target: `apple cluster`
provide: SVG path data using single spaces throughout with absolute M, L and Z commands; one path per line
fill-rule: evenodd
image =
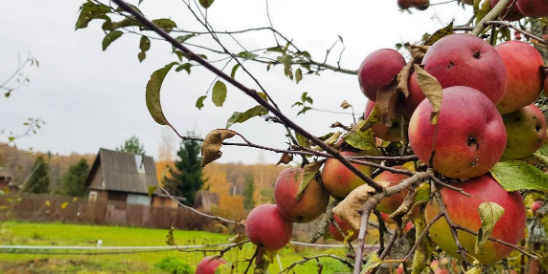
M 408 96 L 399 101 L 397 106 L 401 119 L 409 119 L 408 137 L 410 146 L 421 162 L 429 166 L 442 176 L 459 182 L 454 185 L 473 196 L 469 197 L 448 189 L 441 189 L 443 201 L 453 222 L 461 226 L 477 232 L 482 224 L 477 209 L 482 202 L 494 202 L 504 208 L 505 212 L 495 226 L 490 236 L 516 245 L 522 239 L 525 226 L 525 207 L 519 192 L 507 192 L 487 173 L 499 161 L 521 159 L 531 155 L 543 145 L 546 137 L 546 123 L 543 113 L 533 104 L 542 91 L 544 82 L 543 69 L 544 61 L 538 51 L 528 44 L 520 41 L 509 41 L 494 47 L 478 37 L 468 34 L 452 34 L 441 39 L 430 47 L 422 59 L 421 67 L 438 81 L 442 88 L 441 110 L 435 124 L 431 122 L 433 107 L 423 92 L 417 71 L 411 73 L 408 83 Z M 362 92 L 369 100 L 365 112 L 365 119 L 368 118 L 383 87 L 391 83 L 406 64 L 404 59 L 396 50 L 382 49 L 374 52 L 365 58 L 359 69 L 359 81 Z M 489 240 L 483 247 L 491 252 L 475 254 L 475 236 L 459 231 L 459 240 L 469 253 L 483 263 L 494 263 L 506 257 L 512 249 Z M 458 257 L 456 246 L 447 223 L 443 217 L 430 228 L 430 236 L 435 243 L 451 255 Z M 401 135 L 400 121 L 396 120 L 390 128 L 379 122 L 372 129 L 377 137 L 390 141 L 398 141 Z M 435 202 L 426 207 L 425 220 L 429 223 L 440 211 L 439 205 Z M 533 1 L 517 0 L 518 4 Z

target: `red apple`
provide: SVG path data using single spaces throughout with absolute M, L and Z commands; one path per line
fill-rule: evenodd
M 207 256 L 202 259 L 199 263 L 196 268 L 196 274 L 214 274 L 216 269 L 221 265 L 227 263 L 224 259 L 218 257 L 212 256 Z
M 358 238 L 358 233 L 356 230 L 352 229 L 350 225 L 345 221 L 337 215 L 333 214 L 334 220 L 345 235 L 342 235 L 338 229 L 331 223 L 330 223 L 328 228 L 331 235 L 336 241 L 343 241 L 347 234 L 348 236 L 348 231 L 352 231 L 353 235 L 349 238 L 349 241 L 352 241 Z
M 365 183 L 365 182 L 356 175 L 349 169 L 336 159 L 330 157 L 324 165 L 322 173 L 322 182 L 329 193 L 335 197 L 343 198 L 351 192 L 355 188 Z M 351 164 L 370 177 L 373 170 L 368 166 L 355 164 Z M 339 153 L 343 156 L 357 156 L 360 154 L 353 152 L 346 151 Z
M 429 0 L 414 0 L 413 5 L 416 9 L 421 10 L 427 10 L 430 5 L 430 4 Z
M 358 78 L 361 90 L 369 100 L 376 101 L 377 91 L 388 84 L 393 80 L 406 64 L 405 60 L 401 54 L 395 50 L 391 49 L 380 49 L 373 52 L 366 57 L 361 64 L 358 71 Z
M 282 171 L 276 181 L 274 189 L 274 195 L 276 203 L 281 214 L 288 220 L 292 222 L 309 222 L 315 219 L 325 212 L 329 201 L 329 194 L 321 182 L 315 180 L 311 180 L 303 192 L 299 202 L 296 201 L 296 196 L 304 175 L 304 168 L 290 168 Z
M 433 159 L 433 168 L 442 175 L 453 178 L 470 178 L 482 175 L 489 171 L 500 159 L 506 146 L 506 132 L 502 118 L 491 101 L 482 93 L 472 88 L 460 86 L 443 89 L 442 108 L 439 115 L 437 126 L 437 134 L 435 146 L 435 155 Z M 435 127 L 430 121 L 432 108 L 428 100 L 424 100 L 418 107 L 411 118 L 409 126 L 409 142 L 414 152 L 422 162 L 429 163 L 433 148 Z
M 543 205 L 543 202 L 541 201 L 537 201 L 533 202 L 533 203 L 531 207 L 531 209 L 533 213 L 534 215 L 538 209 Z
M 527 43 L 513 40 L 503 43 L 499 45 L 495 48 L 499 54 L 503 61 L 508 75 L 508 83 L 506 91 L 501 101 L 497 104 L 497 108 L 501 114 L 511 113 L 536 101 L 542 91 L 543 79 L 543 75 L 541 69 L 544 64 L 544 60 L 538 51 Z
M 447 188 L 441 190 L 442 199 L 452 221 L 461 226 L 476 232 L 481 228 L 481 221 L 477 210 L 482 202 L 493 202 L 504 208 L 504 213 L 495 225 L 490 237 L 514 244 L 518 244 L 523 237 L 526 222 L 524 205 L 521 196 L 518 191 L 508 193 L 489 175 L 485 175 L 456 184 L 455 187 L 461 188 L 473 197 L 468 197 Z M 458 240 L 468 252 L 482 264 L 493 264 L 508 256 L 513 250 L 513 248 L 487 240 L 482 248 L 485 253 L 475 254 L 475 248 L 476 236 L 463 231 L 458 231 Z M 440 248 L 455 258 L 460 258 L 449 228 L 445 219 L 441 217 L 429 230 L 430 237 Z M 440 212 L 439 204 L 435 200 L 433 204 L 426 204 L 425 217 L 427 224 Z
M 376 124 L 371 128 L 375 134 L 375 136 L 381 139 L 392 142 L 396 142 L 401 141 L 401 113 L 398 111 L 396 111 L 395 118 L 392 122 L 392 126 L 390 127 L 385 126 L 382 122 Z M 368 100 L 364 114 L 364 118 L 366 121 L 373 110 L 375 106 L 375 102 Z
M 502 98 L 507 88 L 507 73 L 502 59 L 494 48 L 488 43 L 473 35 L 467 34 L 452 34 L 441 39 L 437 42 L 428 50 L 423 59 L 424 69 L 438 80 L 443 88 L 455 86 L 466 86 L 474 88 L 486 95 L 494 104 L 498 103 Z
M 533 104 L 531 104 L 516 111 L 502 116 L 506 130 L 507 136 L 507 144 L 503 156 L 506 159 L 520 159 L 530 155 L 537 151 L 543 145 L 546 138 L 547 130 L 545 118 L 541 110 Z
M 398 5 L 402 10 L 407 9 L 409 9 L 413 4 L 413 0 L 398 0 Z
M 526 16 L 537 18 L 544 17 L 548 16 L 548 4 L 546 0 L 520 0 L 516 2 L 515 6 L 516 5 L 520 12 Z
M 290 240 L 292 233 L 292 223 L 284 218 L 276 205 L 270 204 L 264 204 L 256 207 L 250 212 L 246 219 L 245 232 L 250 241 L 256 245 L 265 249 L 266 250 L 277 250 L 283 248 Z
M 407 195 L 409 190 L 405 189 L 404 190 L 396 194 L 383 198 L 377 206 L 376 209 L 382 213 L 391 214 L 400 206 Z M 405 179 L 409 178 L 409 176 L 388 171 L 384 171 L 374 178 L 374 180 L 383 186 L 388 187 L 393 186 L 398 184 Z M 392 166 L 398 169 L 406 170 L 406 168 L 399 166 Z
M 510 1 L 507 6 L 507 7 L 511 5 L 511 6 L 510 10 L 506 9 L 501 13 L 499 17 L 503 20 L 512 21 L 517 21 L 525 17 L 520 11 L 517 6 L 515 2 L 514 4 L 513 1 Z M 489 0 L 491 8 L 493 8 L 499 1 L 500 0 Z

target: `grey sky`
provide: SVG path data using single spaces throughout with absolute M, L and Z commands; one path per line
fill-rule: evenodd
M 23 131 L 22 123 L 29 117 L 40 117 L 48 123 L 37 135 L 17 140 L 18 147 L 64 154 L 72 152 L 96 153 L 100 147 L 114 148 L 134 134 L 143 142 L 148 153 L 156 157 L 161 137 L 161 127 L 150 118 L 144 100 L 145 87 L 151 73 L 176 59 L 167 43 L 154 40 L 143 64 L 137 60 L 139 35 L 124 35 L 103 52 L 100 45 L 104 35 L 100 28 L 102 21 L 93 23 L 86 29 L 74 31 L 74 26 L 82 0 L 5 0 L 0 2 L 0 63 L 0 81 L 6 79 L 16 67 L 18 53 L 24 58 L 30 51 L 40 62 L 40 67 L 25 70 L 33 83 L 15 92 L 8 98 L 0 98 L 0 129 L 17 132 Z M 397 0 L 363 1 L 274 0 L 269 2 L 271 15 L 275 28 L 294 41 L 303 50 L 309 51 L 314 59 L 323 60 L 326 51 L 336 40 L 338 35 L 342 35 L 346 47 L 341 63 L 343 68 L 356 69 L 366 55 L 376 49 L 386 47 L 393 48 L 395 43 L 419 40 L 423 33 L 433 31 L 447 24 L 455 17 L 457 23 L 464 23 L 471 14 L 453 3 L 432 7 L 425 12 L 413 11 L 413 15 L 400 12 L 397 7 Z M 235 88 L 228 84 L 228 96 L 224 108 L 216 108 L 209 98 L 201 111 L 194 107 L 196 99 L 204 94 L 215 76 L 199 67 L 194 67 L 190 76 L 185 72 L 169 73 L 162 88 L 162 104 L 167 117 L 181 133 L 194 130 L 204 136 L 213 129 L 223 127 L 234 111 L 243 111 L 257 104 Z M 284 76 L 280 65 L 267 72 L 264 65 L 246 64 L 285 112 L 294 118 L 298 110 L 289 108 L 305 90 L 314 98 L 316 108 L 340 111 L 339 105 L 344 99 L 354 105 L 360 114 L 367 102 L 359 89 L 356 76 L 324 71 L 321 77 L 308 75 L 297 85 Z M 217 0 L 208 12 L 208 20 L 216 30 L 234 30 L 268 25 L 264 0 Z M 180 0 L 144 0 L 140 7 L 149 18 L 172 18 L 181 28 L 203 32 Z M 233 129 L 243 134 L 251 141 L 268 146 L 286 148 L 282 126 L 267 124 L 263 119 L 255 118 L 245 123 L 234 125 Z M 328 126 L 337 120 L 349 124 L 352 116 L 309 111 L 306 115 L 295 118 L 296 122 L 318 136 L 330 132 Z M 256 149 L 223 147 L 222 162 L 237 161 L 255 164 L 260 152 Z M 271 33 L 265 32 L 235 36 L 248 49 L 260 48 L 274 45 Z M 236 78 L 253 89 L 258 87 L 239 69 Z M 335 65 L 341 45 L 335 48 L 328 62 Z M 276 162 L 279 156 L 274 153 L 264 152 L 267 162 Z M 242 50 L 236 44 L 224 37 L 227 44 L 234 53 Z M 217 48 L 208 36 L 194 40 Z M 215 55 L 193 48 L 213 59 Z M 231 63 L 226 70 L 230 73 Z

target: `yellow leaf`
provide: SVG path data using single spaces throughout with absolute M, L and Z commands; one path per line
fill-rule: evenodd
M 72 201 L 75 202 L 78 200 L 77 196 L 76 198 L 75 196 Z
M 48 208 L 51 204 L 49 200 L 46 200 L 45 203 L 47 207 L 48 205 Z
M 62 203 L 60 207 L 63 209 L 65 209 L 68 205 L 69 203 L 68 202 L 64 202 L 63 205 Z

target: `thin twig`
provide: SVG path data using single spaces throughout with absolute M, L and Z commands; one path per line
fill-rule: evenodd
M 491 21 L 497 17 L 503 12 L 506 7 L 510 2 L 510 0 L 500 0 L 485 16 L 475 27 L 472 31 L 472 35 L 478 36 L 482 33 L 486 26 L 488 21 Z

